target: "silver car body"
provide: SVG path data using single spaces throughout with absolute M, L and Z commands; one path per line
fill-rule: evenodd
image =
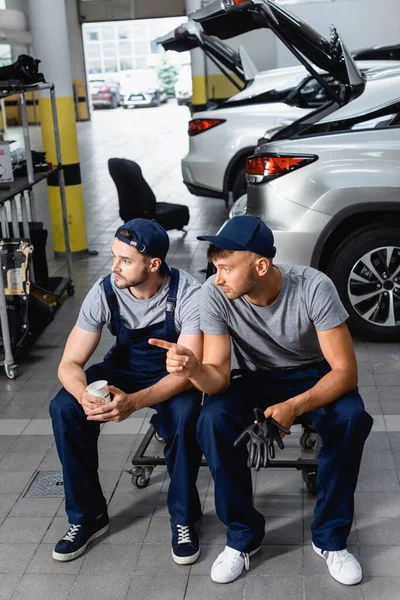
M 310 265 L 325 271 L 333 279 L 350 316 L 349 323 L 355 332 L 377 341 L 398 341 L 400 337 L 400 70 L 398 66 L 367 73 L 362 86 L 353 65 L 347 75 L 339 67 L 348 66 L 348 56 L 330 43 L 316 35 L 294 17 L 292 36 L 294 48 L 302 49 L 305 59 L 316 58 L 322 62 L 332 60 L 332 73 L 335 69 L 344 87 L 339 95 L 333 90 L 332 101 L 293 124 L 278 131 L 267 133 L 248 162 L 247 175 L 248 186 L 247 195 L 239 199 L 230 215 L 251 214 L 260 217 L 273 229 L 277 248 L 276 262 Z M 266 27 L 276 27 L 275 16 L 280 20 L 282 9 L 269 0 L 249 0 L 244 8 L 265 16 Z M 199 15 L 212 15 L 214 10 L 220 25 L 223 15 L 231 10 L 232 2 L 227 0 L 208 4 Z M 229 29 L 222 27 L 226 38 Z M 305 36 L 296 35 L 302 28 Z M 211 23 L 211 32 L 216 23 Z
M 248 184 L 248 196 L 233 209 L 232 216 L 242 213 L 257 214 L 265 218 L 277 235 L 277 261 L 292 263 L 294 258 L 301 264 L 319 266 L 320 255 L 315 250 L 321 242 L 325 231 L 334 216 L 339 221 L 341 213 L 345 219 L 351 206 L 352 212 L 360 214 L 363 206 L 367 210 L 373 206 L 382 206 L 383 202 L 393 203 L 393 209 L 400 206 L 400 131 L 397 127 L 382 129 L 378 127 L 385 118 L 368 120 L 367 115 L 365 123 L 356 125 L 347 132 L 283 140 L 261 145 L 255 150 L 259 154 L 297 154 L 318 156 L 317 160 L 299 169 L 260 185 Z M 368 76 L 365 91 L 361 96 L 320 121 L 318 125 L 362 116 L 400 100 L 400 67 Z

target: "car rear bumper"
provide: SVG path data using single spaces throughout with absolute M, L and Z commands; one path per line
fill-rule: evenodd
M 154 101 L 155 100 L 155 96 L 154 95 L 142 94 L 143 95 L 138 95 L 133 98 L 132 95 L 123 99 L 121 99 L 121 105 L 124 106 L 147 106 L 151 105 Z
M 191 150 L 184 158 L 181 163 L 183 180 L 190 190 L 189 185 L 194 189 L 200 190 L 200 193 L 190 191 L 196 195 L 206 196 L 220 198 L 224 198 L 224 194 L 223 185 L 226 168 L 229 163 L 230 155 L 226 157 L 224 153 L 210 144 L 208 151 L 203 152 L 201 147 L 196 151 Z M 208 193 L 203 193 L 206 189 Z
M 92 98 L 92 105 L 95 107 L 100 106 L 104 107 L 105 106 L 112 106 L 113 103 L 112 99 L 99 99 L 93 100 Z
M 191 194 L 202 197 L 209 197 L 213 198 L 224 199 L 224 197 L 223 193 L 215 190 L 211 190 L 207 188 L 198 186 L 184 181 L 184 183 L 187 187 Z
M 240 214 L 247 214 L 259 217 L 273 230 L 277 252 L 275 259 L 277 263 L 298 264 L 316 267 L 312 262 L 313 253 L 322 232 L 331 219 L 331 216 L 300 205 L 289 200 L 283 196 L 269 184 L 248 185 L 248 195 L 247 208 L 243 199 Z M 235 204 L 231 211 L 230 217 L 235 216 Z

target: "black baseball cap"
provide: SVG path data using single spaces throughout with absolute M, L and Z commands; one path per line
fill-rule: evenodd
M 217 235 L 211 236 L 198 236 L 196 239 L 206 241 L 222 249 L 237 251 L 249 251 L 268 258 L 273 258 L 276 253 L 276 249 L 274 245 L 274 237 L 271 230 L 260 218 L 249 216 L 237 216 L 228 221 L 227 223 Z

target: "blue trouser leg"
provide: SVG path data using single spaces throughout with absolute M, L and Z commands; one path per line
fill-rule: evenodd
M 182 525 L 191 524 L 201 517 L 201 507 L 196 482 L 202 454 L 196 438 L 196 426 L 201 406 L 201 394 L 195 390 L 190 390 L 152 407 L 157 410 L 157 414 L 153 415 L 151 421 L 156 431 L 165 441 L 164 453 L 168 472 L 170 477 L 170 483 L 167 500 L 169 512 L 174 521 Z
M 312 527 L 312 537 L 315 545 L 324 550 L 340 550 L 346 548 L 347 539 L 350 533 L 354 514 L 354 497 L 364 444 L 370 432 L 373 422 L 371 416 L 366 412 L 361 397 L 356 389 L 324 408 L 305 414 L 321 436 L 322 446 L 318 457 L 317 500 Z
M 215 484 L 215 503 L 217 516 L 227 527 L 227 545 L 241 551 L 251 551 L 259 546 L 264 536 L 264 517 L 253 507 L 251 471 L 247 467 L 247 454 L 245 446 L 235 448 L 233 443 L 236 438 L 251 421 L 251 409 L 237 387 L 232 384 L 227 393 L 208 397 L 205 401 L 200 416 L 197 429 L 199 443 L 207 460 Z
M 98 478 L 98 438 L 100 430 L 100 423 L 93 421 L 88 421 L 82 408 L 70 393 L 63 388 L 50 403 L 50 410 L 57 449 L 63 470 L 66 510 L 70 523 L 80 524 L 92 519 L 107 509 Z M 184 524 L 198 518 L 201 513 L 200 503 L 196 487 L 196 481 L 201 458 L 201 451 L 196 440 L 196 423 L 201 403 L 201 395 L 196 391 L 188 391 L 154 407 L 160 412 L 153 417 L 157 430 L 166 441 L 164 452 L 171 483 L 168 498 L 168 504 L 171 515 L 178 523 Z M 100 379 L 104 379 L 128 393 L 155 383 L 148 381 L 142 386 L 125 372 L 121 373 L 107 363 L 100 363 L 89 368 L 86 373 L 88 383 Z
M 100 429 L 100 423 L 88 420 L 82 408 L 74 397 L 63 388 L 50 403 L 50 412 L 58 454 L 62 465 L 65 496 L 65 506 L 70 524 L 81 524 L 93 519 L 106 510 L 106 503 L 101 488 L 98 475 L 98 450 L 97 446 Z M 87 369 L 86 374 L 88 383 L 101 379 L 107 379 L 110 374 L 108 369 L 101 365 L 96 365 Z
M 246 465 L 246 452 L 244 448 L 240 452 L 232 447 L 234 439 L 254 419 L 250 411 L 255 405 L 265 409 L 270 405 L 284 401 L 313 387 L 325 373 L 329 371 L 329 367 L 316 368 L 311 366 L 287 371 L 280 369 L 255 376 L 248 374 L 245 378 L 234 380 L 226 394 L 211 396 L 207 399 L 198 424 L 198 439 L 209 464 L 215 483 L 215 498 L 217 515 L 228 526 L 227 541 L 228 545 L 239 550 L 252 549 L 260 536 L 256 523 L 258 514 L 253 507 L 250 472 Z M 357 390 L 353 390 L 329 405 L 305 414 L 321 436 L 322 447 L 319 459 L 318 498 L 312 530 L 314 544 L 325 550 L 345 549 L 353 518 L 354 508 L 354 495 L 364 443 L 372 426 L 372 418 L 365 411 L 362 400 Z
M 333 402 L 319 409 L 304 414 L 317 431 L 321 438 L 322 446 L 318 457 L 317 500 L 312 528 L 313 543 L 322 550 L 340 550 L 346 548 L 347 540 L 350 533 L 354 515 L 354 497 L 364 444 L 372 427 L 373 419 L 365 410 L 364 404 L 358 390 L 354 389 Z M 265 383 L 265 397 L 270 399 L 265 406 L 282 401 L 311 389 L 331 368 L 326 364 L 319 367 L 309 366 L 283 376 L 281 371 L 275 377 L 273 371 Z

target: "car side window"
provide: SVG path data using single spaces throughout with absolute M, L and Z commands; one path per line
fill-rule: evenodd
M 329 99 L 326 89 L 315 78 L 311 77 L 306 79 L 299 87 L 290 94 L 286 101 L 288 104 L 302 108 L 314 109 L 323 106 Z M 339 85 L 331 75 L 322 75 L 323 79 L 327 82 L 333 91 L 336 91 Z

